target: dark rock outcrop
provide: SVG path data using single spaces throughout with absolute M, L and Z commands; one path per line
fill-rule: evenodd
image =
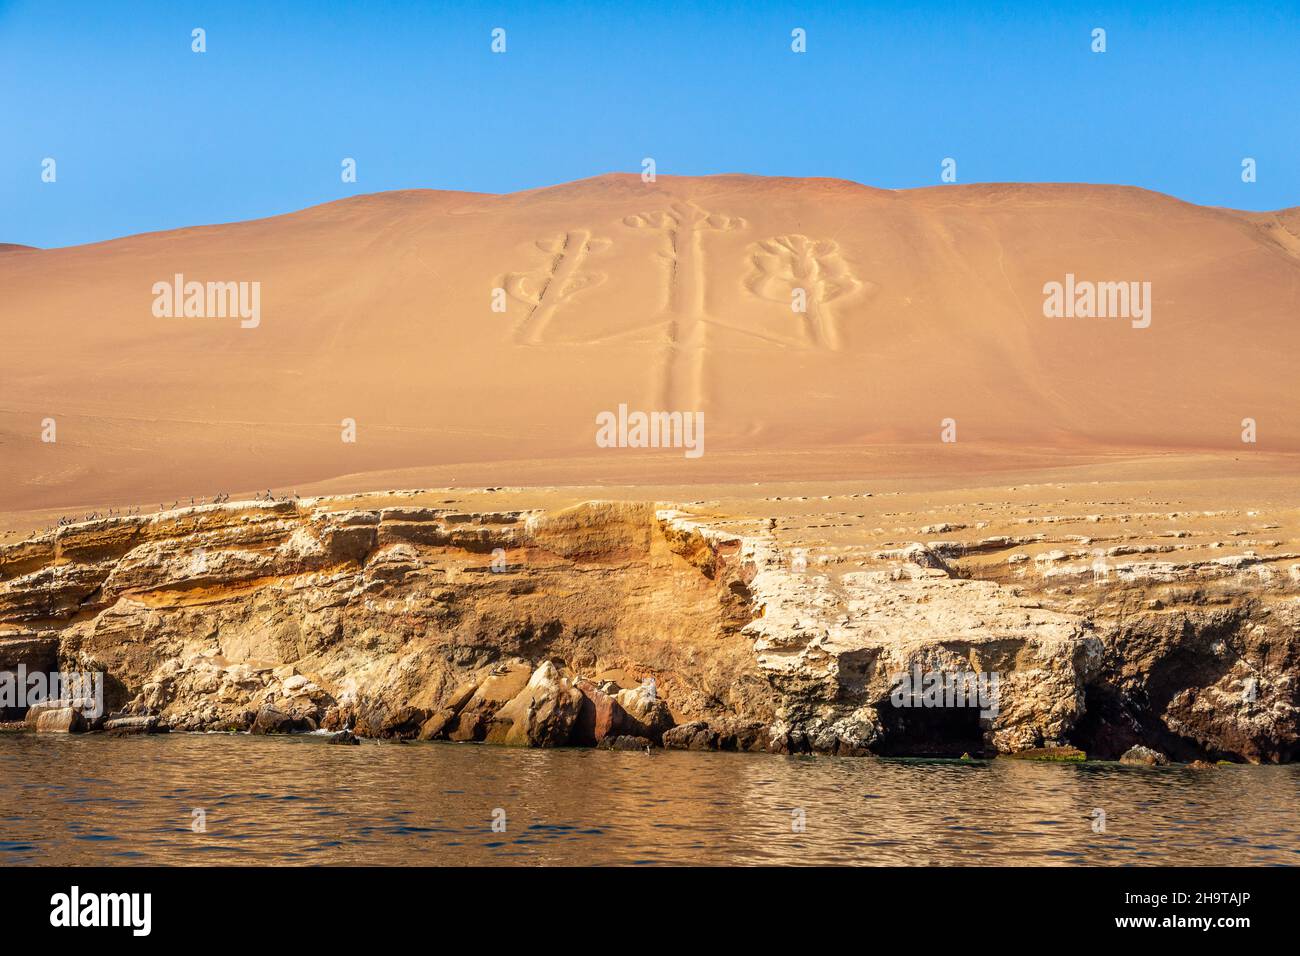
M 678 725 L 663 734 L 662 742 L 665 749 L 704 751 L 718 749 L 718 735 L 716 731 L 711 730 L 708 724 L 702 721 L 696 721 Z
M 316 729 L 315 723 L 309 719 L 295 716 L 270 706 L 266 706 L 258 711 L 250 729 L 251 734 L 256 735 L 288 734 L 309 732 Z

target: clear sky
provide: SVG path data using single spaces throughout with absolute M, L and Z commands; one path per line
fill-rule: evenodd
M 615 171 L 639 172 L 642 157 L 655 157 L 660 174 L 747 173 L 846 178 L 885 188 L 937 185 L 943 158 L 956 158 L 958 181 L 1069 181 L 1132 184 L 1206 204 L 1265 210 L 1300 204 L 1300 0 L 1280 4 L 1216 2 L 1093 4 L 925 2 L 820 4 L 631 2 L 586 3 L 212 2 L 0 0 L 0 240 L 46 246 L 77 244 L 144 231 L 273 215 L 360 192 L 419 187 L 505 192 Z M 490 52 L 492 28 L 506 29 L 506 54 Z M 807 53 L 791 52 L 791 29 L 807 30 Z M 341 182 L 340 162 L 356 158 L 358 182 Z M 1242 158 L 1257 160 L 1257 183 L 1242 183 Z M 194 27 L 206 29 L 207 53 L 190 51 Z M 1104 27 L 1108 51 L 1093 54 L 1091 32 Z M 56 159 L 56 183 L 40 180 L 45 157 Z

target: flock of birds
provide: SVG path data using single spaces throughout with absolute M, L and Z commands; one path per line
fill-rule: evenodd
M 44 531 L 49 532 L 79 523 L 106 518 L 141 515 L 142 511 L 141 505 L 133 508 L 118 509 L 110 507 L 106 512 L 92 511 L 82 516 L 68 515 L 60 516 L 56 524 L 45 527 Z M 297 491 L 277 499 L 269 488 L 268 490 L 255 494 L 253 500 L 259 502 L 283 500 L 300 500 Z M 158 508 L 158 513 L 177 509 L 183 505 L 183 499 L 177 499 L 170 506 L 160 502 Z M 212 497 L 211 504 L 221 504 L 230 501 L 230 493 L 221 493 Z M 208 503 L 206 496 L 192 497 L 189 498 L 189 506 L 203 505 Z

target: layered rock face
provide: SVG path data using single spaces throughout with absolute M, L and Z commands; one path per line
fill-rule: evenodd
M 769 536 L 754 539 L 752 592 L 765 598 L 765 612 L 745 628 L 755 639 L 756 658 L 787 702 L 783 714 L 818 750 L 954 754 L 968 741 L 1005 754 L 1073 744 L 1095 758 L 1116 759 L 1136 745 L 1146 745 L 1179 760 L 1213 759 L 1288 762 L 1300 751 L 1300 552 L 1295 551 L 1290 502 L 1273 514 L 1244 509 L 1155 511 L 1134 509 L 1132 499 L 1096 499 L 1097 513 L 1062 513 L 1039 502 L 965 501 L 959 508 L 880 509 L 867 515 L 890 526 L 864 527 L 861 501 L 847 511 L 826 504 L 772 522 Z M 900 673 L 965 670 L 1000 674 L 997 714 L 976 722 L 969 707 L 900 708 L 894 689 Z M 936 513 L 963 513 L 965 522 L 924 523 Z M 1067 501 L 1085 500 L 1076 486 L 1061 496 Z
M 637 502 L 591 502 L 556 510 L 467 511 L 371 495 L 342 499 L 236 503 L 80 523 L 0 548 L 0 670 L 26 667 L 105 672 L 107 710 L 182 730 L 351 730 L 360 735 L 541 746 L 591 745 L 895 754 L 1013 753 L 1072 743 L 1111 760 L 1143 743 L 1177 758 L 1293 759 L 1299 727 L 1300 604 L 1285 552 L 1206 558 L 1169 544 L 1106 543 L 1110 518 L 1084 537 L 1065 527 L 1084 516 L 991 537 L 979 526 L 919 526 L 834 547 L 777 519 L 729 520 L 717 512 Z M 900 678 L 925 674 L 968 675 L 970 697 L 913 692 L 899 696 Z
M 681 713 L 771 721 L 778 703 L 741 630 L 750 618 L 740 567 L 699 536 L 666 534 L 651 505 L 595 503 L 556 513 L 462 513 L 434 508 L 345 508 L 284 501 L 198 507 L 147 517 L 110 518 L 68 527 L 0 549 L 0 669 L 52 667 L 106 673 L 107 710 L 159 715 L 172 729 L 302 729 L 350 727 L 360 734 L 565 745 L 574 732 L 658 736 L 674 722 L 665 700 Z M 652 677 L 658 686 L 653 700 L 625 691 Z M 580 719 L 593 706 L 598 720 Z

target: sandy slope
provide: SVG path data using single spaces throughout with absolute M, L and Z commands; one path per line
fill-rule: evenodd
M 139 502 L 323 482 L 352 489 L 418 485 L 404 474 L 488 485 L 712 482 L 847 476 L 886 469 L 913 474 L 1107 460 L 1111 455 L 1213 448 L 1231 455 L 1300 451 L 1297 374 L 1300 363 L 1300 210 L 1255 214 L 1195 206 L 1135 188 L 1068 185 L 955 186 L 895 193 L 837 181 L 745 177 L 663 178 L 654 185 L 621 174 L 506 196 L 417 191 L 360 196 L 273 219 L 136 236 L 90 246 L 0 254 L 0 510 Z M 678 451 L 596 448 L 595 415 L 618 407 L 706 411 L 706 455 L 691 462 Z M 1126 319 L 1045 319 L 1042 286 L 1071 274 L 1090 280 L 1152 282 L 1152 326 L 1135 330 Z M 261 325 L 245 330 L 235 318 L 155 318 L 152 285 L 179 272 L 188 279 L 261 282 Z M 958 420 L 958 446 L 939 444 L 940 419 Z M 1258 420 L 1259 446 L 1240 444 L 1240 420 Z M 809 290 L 807 315 L 790 311 L 795 286 Z M 57 419 L 58 443 L 41 443 L 41 419 Z M 358 421 L 358 442 L 340 441 L 341 419 Z M 491 310 L 496 287 L 507 290 L 505 313 Z

